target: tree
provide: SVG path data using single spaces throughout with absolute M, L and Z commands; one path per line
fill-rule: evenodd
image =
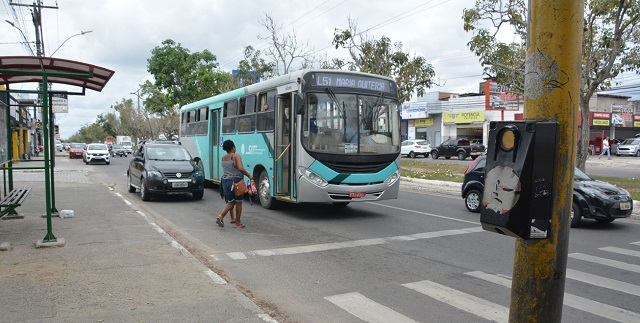
M 238 69 L 238 73 L 237 77 L 240 85 L 247 86 L 255 83 L 259 80 L 263 80 L 272 77 L 275 73 L 275 62 L 267 63 L 261 56 L 261 50 L 255 50 L 251 45 L 244 48 L 244 59 L 239 62 Z
M 215 55 L 208 51 L 192 53 L 170 39 L 162 41 L 162 46 L 156 47 L 151 51 L 152 55 L 148 60 L 147 71 L 154 76 L 156 87 L 165 94 L 166 107 L 180 106 L 192 102 L 220 93 L 219 88 L 221 82 L 228 80 L 224 72 L 219 71 Z
M 348 30 L 335 29 L 333 43 L 336 49 L 341 47 L 349 50 L 352 61 L 345 64 L 344 61 L 334 59 L 332 63 L 336 65 L 348 65 L 350 70 L 354 70 L 386 76 L 393 78 L 398 85 L 398 94 L 400 102 L 409 101 L 414 90 L 419 97 L 424 95 L 426 89 L 433 85 L 434 70 L 424 57 L 418 56 L 413 56 L 409 53 L 403 51 L 401 42 L 392 43 L 388 37 L 383 36 L 377 40 L 363 33 L 358 33 L 355 23 L 350 20 Z
M 622 72 L 640 70 L 640 0 L 585 0 L 585 10 L 583 44 L 583 53 L 580 94 L 580 114 L 582 125 L 578 141 L 576 166 L 584 171 L 586 161 L 589 136 L 589 101 L 596 91 L 608 89 L 612 80 Z M 463 14 L 464 30 L 475 34 L 467 46 L 479 57 L 484 70 L 492 74 L 498 83 L 509 86 L 512 90 L 520 93 L 524 93 L 524 64 L 525 60 L 528 11 L 524 0 L 477 0 L 475 8 L 465 9 Z M 515 33 L 515 39 L 508 43 L 502 42 L 497 36 L 499 32 L 504 30 Z M 490 27 L 483 27 L 488 22 Z
M 265 49 L 265 54 L 270 57 L 275 65 L 273 69 L 276 75 L 281 75 L 290 73 L 294 63 L 299 63 L 301 68 L 307 67 L 313 59 L 313 49 L 308 43 L 302 44 L 298 44 L 296 33 L 282 35 L 280 34 L 283 29 L 282 25 L 277 25 L 270 15 L 266 14 L 258 21 L 262 26 L 266 28 L 269 34 L 265 36 L 258 35 L 259 39 L 266 41 L 271 45 Z

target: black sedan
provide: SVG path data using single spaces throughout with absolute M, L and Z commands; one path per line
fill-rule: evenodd
M 574 182 L 571 227 L 579 227 L 582 218 L 587 218 L 594 219 L 598 222 L 608 223 L 612 222 L 617 218 L 626 218 L 631 215 L 633 207 L 633 201 L 630 195 L 626 190 L 606 182 L 595 180 L 576 168 L 574 175 Z M 461 195 L 464 199 L 465 205 L 469 211 L 478 213 L 483 199 L 484 182 L 486 162 L 486 156 L 480 156 L 469 166 L 465 172 Z
M 204 173 L 196 164 L 187 150 L 182 146 L 173 142 L 155 143 L 143 142 L 136 147 L 127 172 L 128 190 L 132 193 L 139 189 L 142 201 L 149 201 L 154 194 L 178 194 L 191 193 L 194 199 L 202 199 L 204 192 Z
M 112 156 L 114 157 L 117 155 L 122 157 L 126 157 L 128 155 L 129 151 L 125 147 L 121 145 L 115 144 L 116 145 L 112 145 L 111 152 Z

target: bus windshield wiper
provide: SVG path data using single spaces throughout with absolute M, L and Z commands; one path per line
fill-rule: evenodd
M 327 87 L 326 90 L 330 98 L 337 107 L 339 112 L 343 112 L 344 108 L 341 111 L 340 108 L 340 103 L 337 98 L 335 94 L 332 89 Z

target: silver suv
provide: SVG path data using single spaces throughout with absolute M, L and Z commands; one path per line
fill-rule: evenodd
M 637 138 L 632 138 L 626 139 L 616 145 L 616 149 L 615 156 L 633 156 L 640 157 L 640 138 L 636 137 Z

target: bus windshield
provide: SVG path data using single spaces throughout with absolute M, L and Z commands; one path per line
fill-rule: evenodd
M 303 118 L 302 141 L 304 148 L 310 151 L 338 154 L 383 154 L 398 153 L 400 144 L 400 132 L 394 125 L 399 123 L 399 118 L 397 101 L 384 98 L 383 92 L 377 96 L 373 95 L 353 94 L 335 94 L 329 89 L 324 93 L 306 93 L 306 111 Z

